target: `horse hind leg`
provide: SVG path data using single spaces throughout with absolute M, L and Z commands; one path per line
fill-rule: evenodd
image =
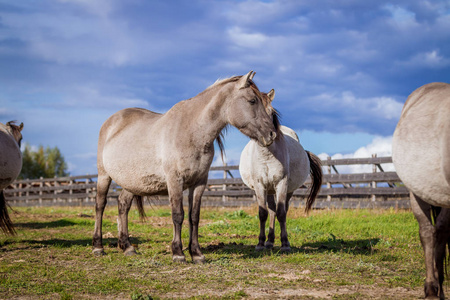
M 96 216 L 94 233 L 93 238 L 93 251 L 94 255 L 105 255 L 102 238 L 102 220 L 105 207 L 107 203 L 107 195 L 109 187 L 111 183 L 111 178 L 107 175 L 99 175 L 97 185 L 96 206 L 95 211 L 96 209 Z
M 131 244 L 129 239 L 128 226 L 128 214 L 133 200 L 136 196 L 126 190 L 122 190 L 119 196 L 118 201 L 118 209 L 119 213 L 118 222 L 118 232 L 119 236 L 118 245 L 123 251 L 125 256 L 129 256 L 137 254 L 136 250 Z
M 411 207 L 415 217 L 419 224 L 419 234 L 422 246 L 424 251 L 426 271 L 426 276 L 424 288 L 425 298 L 428 299 L 438 299 L 437 295 L 439 290 L 438 276 L 436 268 L 435 251 L 435 237 L 436 231 L 435 227 L 432 223 L 431 214 L 431 206 L 420 198 L 412 193 L 410 194 L 411 202 Z
M 288 240 L 288 236 L 286 227 L 287 203 L 286 204 L 288 195 L 287 190 L 287 181 L 283 184 L 279 184 L 277 188 L 276 195 L 277 199 L 276 208 L 276 213 L 277 219 L 280 225 L 280 234 L 281 246 L 280 251 L 285 252 L 290 252 L 291 250 L 290 244 Z
M 444 265 L 446 257 L 446 251 L 447 245 L 449 241 L 450 235 L 450 209 L 442 208 L 436 220 L 436 243 L 435 250 L 436 262 L 436 266 L 438 274 L 439 284 L 439 293 L 440 299 L 445 299 L 443 285 L 445 274 L 445 269 Z

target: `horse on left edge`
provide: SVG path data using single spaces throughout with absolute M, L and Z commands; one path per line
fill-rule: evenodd
M 13 121 L 4 124 L 0 123 L 0 229 L 6 234 L 15 235 L 15 230 L 8 213 L 6 201 L 3 190 L 11 184 L 17 177 L 20 173 L 22 166 L 22 156 L 20 148 L 22 137 L 21 132 L 23 128 L 23 122 L 19 125 L 15 125 Z

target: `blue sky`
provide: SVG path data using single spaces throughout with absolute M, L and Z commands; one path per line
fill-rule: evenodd
M 363 1 L 357 0 L 335 1 L 326 0 L 310 1 L 166 1 L 65 0 L 55 1 L 0 1 L 0 123 L 15 120 L 24 123 L 24 141 L 32 145 L 59 146 L 69 164 L 71 174 L 96 173 L 96 153 L 98 132 L 102 124 L 111 114 L 125 107 L 142 107 L 163 113 L 177 102 L 195 96 L 218 79 L 256 71 L 255 81 L 262 91 L 277 90 L 273 105 L 282 113 L 282 123 L 296 130 L 304 147 L 314 152 L 347 157 L 370 150 L 381 155 L 389 155 L 388 145 L 406 97 L 419 86 L 434 81 L 450 82 L 450 5 L 448 1 Z M 248 139 L 235 130 L 230 130 L 226 139 L 228 164 L 238 164 L 240 153 Z

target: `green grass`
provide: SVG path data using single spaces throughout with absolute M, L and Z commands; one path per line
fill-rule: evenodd
M 154 299 L 177 298 L 197 299 L 288 298 L 310 299 L 323 297 L 337 299 L 380 298 L 405 299 L 422 296 L 422 286 L 425 273 L 422 251 L 418 236 L 418 226 L 411 212 L 390 210 L 331 210 L 313 211 L 308 217 L 295 207 L 289 211 L 287 225 L 292 252 L 286 255 L 279 252 L 278 229 L 275 249 L 271 251 L 255 252 L 254 247 L 258 240 L 259 224 L 256 207 L 247 209 L 202 209 L 199 241 L 207 260 L 203 265 L 192 265 L 187 251 L 188 264 L 177 264 L 172 262 L 170 248 L 172 237 L 172 223 L 169 208 L 146 208 L 148 218 L 144 221 L 139 220 L 137 211 L 130 210 L 130 231 L 133 244 L 137 244 L 140 255 L 126 258 L 117 247 L 117 208 L 108 208 L 105 213 L 103 228 L 106 256 L 94 257 L 91 253 L 91 241 L 94 224 L 94 209 L 89 207 L 51 207 L 47 208 L 15 208 L 11 215 L 18 233 L 15 237 L 0 236 L 0 298 L 7 299 L 17 296 L 25 296 L 37 299 L 82 299 L 86 297 L 107 299 L 113 297 L 129 299 Z M 186 217 L 182 233 L 184 248 L 188 245 L 188 225 Z

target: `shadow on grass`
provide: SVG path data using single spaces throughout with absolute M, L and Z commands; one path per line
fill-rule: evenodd
M 92 244 L 92 238 L 80 239 L 65 239 L 51 238 L 53 239 L 39 240 L 20 240 L 16 241 L 12 240 L 7 240 L 1 244 L 0 242 L 0 247 L 8 245 L 16 244 L 20 244 L 20 247 L 16 249 L 12 248 L 8 249 L 8 250 L 0 248 L 0 252 L 3 251 L 13 251 L 19 249 L 32 249 L 45 247 L 49 246 L 59 248 L 69 248 L 79 246 L 86 247 L 90 247 Z M 103 243 L 105 250 L 118 247 L 118 238 L 104 238 Z M 142 240 L 136 237 L 132 237 L 130 240 L 132 244 L 140 245 L 151 242 L 148 240 Z
M 55 228 L 62 227 L 72 226 L 77 225 L 77 223 L 64 219 L 60 219 L 62 220 L 58 220 L 49 222 L 37 222 L 19 223 L 15 223 L 14 226 L 18 228 L 31 229 Z
M 280 246 L 275 246 L 274 248 L 261 251 L 256 251 L 254 245 L 245 245 L 241 243 L 225 243 L 211 244 L 205 247 L 202 247 L 203 254 L 213 253 L 220 254 L 243 254 L 243 258 L 258 258 L 274 254 L 292 255 L 298 253 L 309 254 L 314 253 L 335 252 L 342 252 L 355 255 L 370 255 L 375 253 L 378 251 L 374 247 L 380 240 L 376 238 L 372 239 L 350 240 L 346 241 L 339 239 L 329 239 L 328 241 L 303 244 L 301 247 L 292 247 L 291 252 L 280 252 Z

